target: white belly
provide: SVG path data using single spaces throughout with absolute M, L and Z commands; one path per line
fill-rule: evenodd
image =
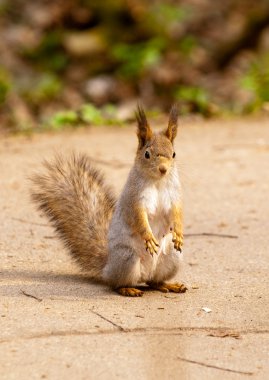
M 181 255 L 180 252 L 176 251 L 173 246 L 171 233 L 169 233 L 159 240 L 160 246 L 158 252 L 152 256 L 146 251 L 140 258 L 140 283 L 152 281 L 156 275 L 156 273 L 161 272 L 166 270 L 166 268 L 170 266 L 170 262 L 175 262 L 175 260 L 180 260 Z
M 141 264 L 141 282 L 145 282 L 149 281 L 153 278 L 158 266 L 158 263 L 163 255 L 167 256 L 164 261 L 169 260 L 169 255 L 174 252 L 175 253 L 172 242 L 172 236 L 170 229 L 172 226 L 171 209 L 173 203 L 178 202 L 178 196 L 179 198 L 178 190 L 173 187 L 169 187 L 166 183 L 163 187 L 150 186 L 144 190 L 141 196 L 141 201 L 147 212 L 149 223 L 154 236 L 158 241 L 160 246 L 157 253 L 152 256 L 146 251 L 144 246 L 140 246 L 140 253 L 142 249 L 143 254 L 140 256 Z

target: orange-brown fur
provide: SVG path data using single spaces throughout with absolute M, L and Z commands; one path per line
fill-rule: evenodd
M 173 235 L 173 242 L 175 243 L 175 247 L 176 249 L 180 249 L 182 247 L 183 243 L 183 216 L 182 209 L 181 205 L 174 205 L 172 208 L 172 213 L 174 222 Z
M 139 143 L 134 165 L 130 173 L 125 187 L 118 202 L 115 212 L 112 219 L 109 250 L 110 254 L 105 273 L 107 281 L 121 294 L 132 296 L 136 279 L 135 275 L 130 268 L 140 265 L 138 261 L 144 262 L 142 249 L 146 249 L 153 257 L 159 248 L 159 243 L 151 227 L 149 220 L 149 214 L 146 208 L 141 202 L 141 195 L 144 189 L 155 185 L 159 186 L 171 172 L 175 170 L 174 163 L 174 153 L 173 142 L 176 136 L 177 130 L 177 110 L 175 106 L 170 113 L 169 121 L 167 129 L 160 133 L 153 133 L 148 123 L 145 115 L 142 109 L 138 109 L 137 120 L 138 118 L 138 130 L 137 132 Z M 182 215 L 181 202 L 177 200 L 173 203 L 170 214 L 173 243 L 175 249 L 180 252 L 183 241 L 182 232 Z M 158 276 L 154 279 L 147 281 L 150 286 L 163 291 L 165 285 L 160 278 L 165 279 L 172 277 L 177 271 L 171 268 L 165 276 Z M 185 286 L 168 284 L 166 290 L 178 292 L 186 290 Z M 121 260 L 125 264 L 126 275 L 122 277 L 122 271 Z M 131 232 L 130 234 L 124 229 L 127 225 Z M 145 158 L 146 152 L 148 152 L 150 159 Z M 142 258 L 136 261 L 137 255 Z M 162 259 L 164 266 L 166 260 Z M 160 169 L 165 172 L 163 174 Z
M 122 193 L 117 203 L 110 188 L 105 185 L 102 175 L 93 167 L 89 158 L 84 155 L 74 155 L 67 160 L 57 156 L 54 162 L 45 164 L 45 173 L 33 175 L 32 199 L 49 218 L 59 236 L 81 267 L 90 277 L 105 282 L 117 290 L 119 294 L 127 296 L 141 296 L 144 292 L 134 287 L 138 282 L 146 282 L 152 287 L 161 291 L 185 292 L 186 288 L 181 284 L 168 284 L 164 282 L 175 275 L 178 269 L 178 254 L 183 243 L 181 200 L 179 196 L 179 181 L 174 161 L 174 149 L 173 144 L 177 131 L 177 107 L 173 106 L 171 110 L 167 129 L 160 133 L 153 133 L 148 123 L 143 109 L 139 107 L 137 112 L 138 136 L 138 148 L 134 164 Z M 169 248 L 169 253 L 164 253 L 158 243 L 162 243 Z M 164 229 L 164 236 L 156 227 Z M 152 205 L 147 204 L 146 198 Z
M 48 216 L 61 240 L 62 240 L 69 250 L 74 259 L 79 263 L 82 269 L 88 273 L 90 277 L 101 280 L 101 273 L 107 259 L 107 236 L 109 224 L 114 209 L 115 201 L 112 190 L 105 185 L 103 178 L 99 171 L 93 168 L 89 158 L 84 155 L 74 155 L 66 161 L 60 156 L 56 157 L 53 163 L 44 162 L 46 171 L 42 174 L 37 174 L 33 176 L 32 181 L 34 186 L 31 191 L 32 199 L 44 213 Z

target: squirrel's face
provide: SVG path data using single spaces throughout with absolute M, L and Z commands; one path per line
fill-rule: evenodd
M 174 162 L 175 157 L 175 153 L 171 142 L 165 135 L 161 134 L 154 134 L 151 140 L 147 142 L 144 147 L 138 150 L 137 155 L 137 161 L 139 161 L 140 169 L 146 173 L 144 174 L 153 178 L 160 178 L 164 177 L 169 173 Z
M 151 177 L 156 179 L 165 177 L 170 171 L 174 164 L 175 154 L 173 146 L 173 142 L 176 136 L 177 130 L 178 111 L 176 106 L 173 106 L 170 112 L 168 126 L 164 131 L 158 134 L 153 134 L 153 133 L 148 123 L 143 109 L 139 107 L 136 115 L 138 124 L 138 129 L 137 133 L 139 142 L 136 159 L 141 171 L 144 172 L 146 177 Z

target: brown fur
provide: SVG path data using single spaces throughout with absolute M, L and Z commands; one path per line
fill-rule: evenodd
M 132 229 L 135 234 L 137 234 L 142 237 L 142 238 L 145 242 L 145 247 L 148 252 L 152 255 L 157 252 L 157 248 L 159 245 L 157 241 L 154 237 L 151 230 L 148 220 L 148 217 L 146 211 L 140 206 L 136 203 L 133 203 L 133 206 L 131 210 L 131 214 L 128 215 L 128 223 L 129 225 Z
M 173 142 L 177 134 L 178 113 L 178 108 L 177 104 L 174 104 L 171 109 L 170 111 L 169 118 L 168 127 L 166 131 L 165 132 L 166 137 L 172 142 Z
M 37 174 L 32 178 L 33 188 L 31 192 L 32 199 L 49 218 L 59 236 L 69 250 L 72 256 L 88 274 L 92 278 L 105 282 L 115 288 L 121 294 L 127 296 L 141 296 L 144 292 L 133 287 L 133 263 L 137 258 L 137 241 L 143 241 L 148 252 L 152 255 L 158 250 L 158 242 L 155 238 L 150 226 L 146 207 L 141 201 L 141 195 L 145 189 L 158 185 L 169 172 L 175 169 L 173 142 L 176 136 L 177 128 L 177 107 L 172 107 L 169 118 L 168 126 L 163 132 L 156 134 L 152 132 L 142 108 L 138 106 L 137 117 L 138 129 L 137 133 L 139 143 L 134 166 L 131 171 L 123 192 L 115 208 L 116 201 L 110 189 L 104 183 L 102 175 L 92 166 L 89 158 L 84 155 L 74 155 L 66 161 L 58 156 L 53 163 L 45 162 L 45 173 Z M 169 261 L 167 256 L 162 256 L 159 262 L 160 269 L 154 283 L 149 284 L 159 290 L 179 292 L 183 289 L 177 284 L 166 284 L 162 281 L 170 278 L 178 271 L 178 266 L 173 258 Z M 181 207 L 177 199 L 172 208 L 172 214 L 171 225 L 175 250 L 180 250 L 182 243 L 182 214 Z M 150 160 L 145 157 L 146 152 L 150 155 Z
M 173 143 L 177 133 L 178 109 L 177 105 L 173 105 L 170 111 L 168 125 L 166 129 L 159 133 L 153 133 L 150 127 L 143 109 L 139 106 L 136 114 L 138 127 L 137 134 L 139 143 L 138 146 L 133 174 L 135 178 L 135 182 L 128 192 L 128 198 L 123 197 L 125 205 L 132 205 L 132 208 L 126 206 L 122 212 L 124 213 L 126 222 L 132 229 L 134 233 L 139 235 L 144 240 L 147 251 L 152 255 L 158 251 L 158 242 L 154 236 L 150 227 L 146 210 L 141 207 L 139 203 L 140 189 L 138 189 L 138 179 L 142 176 L 149 181 L 157 181 L 163 176 L 160 172 L 160 167 L 164 167 L 168 172 L 174 164 L 173 154 L 174 150 Z M 172 211 L 174 223 L 173 230 L 173 239 L 176 249 L 179 249 L 183 243 L 182 220 L 182 212 L 181 205 L 174 205 Z M 147 150 L 150 154 L 150 160 L 144 157 Z
M 174 224 L 173 233 L 173 240 L 176 249 L 181 249 L 181 248 L 183 244 L 183 222 L 182 224 L 183 216 L 182 209 L 181 205 L 174 205 L 172 208 L 172 212 Z
M 32 199 L 44 213 L 48 216 L 54 227 L 57 233 L 69 250 L 74 259 L 79 263 L 82 269 L 88 273 L 90 277 L 101 280 L 101 273 L 107 258 L 107 236 L 109 224 L 114 209 L 115 199 L 110 188 L 104 184 L 103 176 L 92 166 L 89 158 L 84 155 L 74 155 L 67 161 L 58 156 L 53 163 L 45 162 L 44 166 L 46 170 L 44 174 L 36 174 L 32 179 L 34 186 L 31 192 Z
M 166 129 L 160 133 L 153 133 L 150 127 L 145 114 L 142 108 L 138 106 L 138 110 L 136 114 L 138 128 L 137 133 L 139 143 L 135 162 L 139 170 L 140 174 L 144 174 L 146 177 L 155 179 L 160 178 L 160 171 L 161 167 L 168 171 L 174 162 L 172 158 L 174 152 L 173 143 L 177 133 L 178 111 L 177 105 L 173 105 L 170 112 L 169 117 L 168 125 Z M 145 154 L 147 151 L 150 155 L 150 159 L 145 158 Z
M 173 163 L 173 159 L 172 158 L 174 150 L 172 143 L 169 140 L 163 133 L 158 134 L 153 134 L 152 138 L 146 142 L 144 146 L 137 151 L 135 163 L 140 174 L 149 179 L 156 180 L 161 178 L 160 167 L 163 166 L 168 170 L 172 167 Z M 147 151 L 150 155 L 150 159 L 148 159 L 144 156 Z
M 138 106 L 136 114 L 137 124 L 138 127 L 137 132 L 139 143 L 138 149 L 141 149 L 145 144 L 145 142 L 151 139 L 153 135 L 153 133 L 149 125 L 144 111 L 142 107 L 140 106 Z

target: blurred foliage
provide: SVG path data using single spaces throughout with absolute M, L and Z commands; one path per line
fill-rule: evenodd
M 60 111 L 54 114 L 48 121 L 45 125 L 47 128 L 51 128 L 55 130 L 61 129 L 66 126 L 74 126 L 78 124 L 79 120 L 79 118 L 77 112 L 70 110 L 66 110 L 68 111 Z
M 11 83 L 8 72 L 7 71 L 5 68 L 0 67 L 0 105 L 6 101 L 7 95 L 11 87 Z
M 102 124 L 103 120 L 100 110 L 95 107 L 94 105 L 90 104 L 86 104 L 82 106 L 80 110 L 80 115 L 82 120 L 87 123 L 98 124 Z
M 45 34 L 37 46 L 38 47 L 30 48 L 25 47 L 22 52 L 22 55 L 40 68 L 47 71 L 58 72 L 66 68 L 68 62 L 68 58 L 62 47 L 61 40 L 62 42 L 62 34 L 58 31 L 52 31 Z
M 154 2 L 153 0 L 152 4 L 149 4 L 147 8 L 148 11 L 144 13 L 143 22 L 148 30 L 150 34 L 170 37 L 171 28 L 177 24 L 185 21 L 191 12 L 191 9 L 187 9 L 186 5 L 181 5 L 180 2 L 173 4 L 173 2 L 166 1 L 160 2 Z
M 39 76 L 36 81 L 31 81 L 31 87 L 26 88 L 21 92 L 24 96 L 30 103 L 34 105 L 38 105 L 46 102 L 57 97 L 61 93 L 62 85 L 60 81 L 57 76 L 52 73 L 44 73 Z
M 115 124 L 122 125 L 116 117 L 116 109 L 114 105 L 108 104 L 103 107 L 98 108 L 92 104 L 88 103 L 82 105 L 77 111 L 69 110 L 60 111 L 51 116 L 51 117 L 42 124 L 43 128 L 46 129 L 60 130 L 71 126 L 76 127 L 85 124 L 92 124 L 97 126 L 100 125 Z
M 154 0 L 147 2 L 140 0 L 108 0 L 104 2 L 96 0 L 37 0 L 31 3 L 20 0 L 0 0 L 1 61 L 0 74 L 0 123 L 17 129 L 46 128 L 58 129 L 68 126 L 75 126 L 81 123 L 98 125 L 123 122 L 133 117 L 133 110 L 138 99 L 150 109 L 167 111 L 174 100 L 179 102 L 182 113 L 198 113 L 206 117 L 229 112 L 254 112 L 268 109 L 269 95 L 269 0 L 254 2 L 250 0 L 227 1 L 215 0 L 213 8 L 211 0 Z
M 251 102 L 247 105 L 246 110 L 251 112 L 261 108 L 264 105 L 269 104 L 269 53 L 267 53 L 254 60 L 249 69 L 245 75 L 242 79 L 242 83 L 243 87 L 250 91 L 252 98 Z
M 206 114 L 208 107 L 209 102 L 209 98 L 207 93 L 206 90 L 200 87 L 184 86 L 180 86 L 176 91 L 176 99 L 179 101 L 185 101 L 187 105 L 183 108 L 187 113 L 192 112 L 198 112 L 204 114 Z
M 137 43 L 132 45 L 124 44 L 118 44 L 113 48 L 112 53 L 117 60 L 119 64 L 117 71 L 119 73 L 125 77 L 130 78 L 137 78 L 141 73 L 157 64 L 160 60 L 162 51 L 164 47 L 165 41 L 160 38 L 155 38 L 145 42 Z

